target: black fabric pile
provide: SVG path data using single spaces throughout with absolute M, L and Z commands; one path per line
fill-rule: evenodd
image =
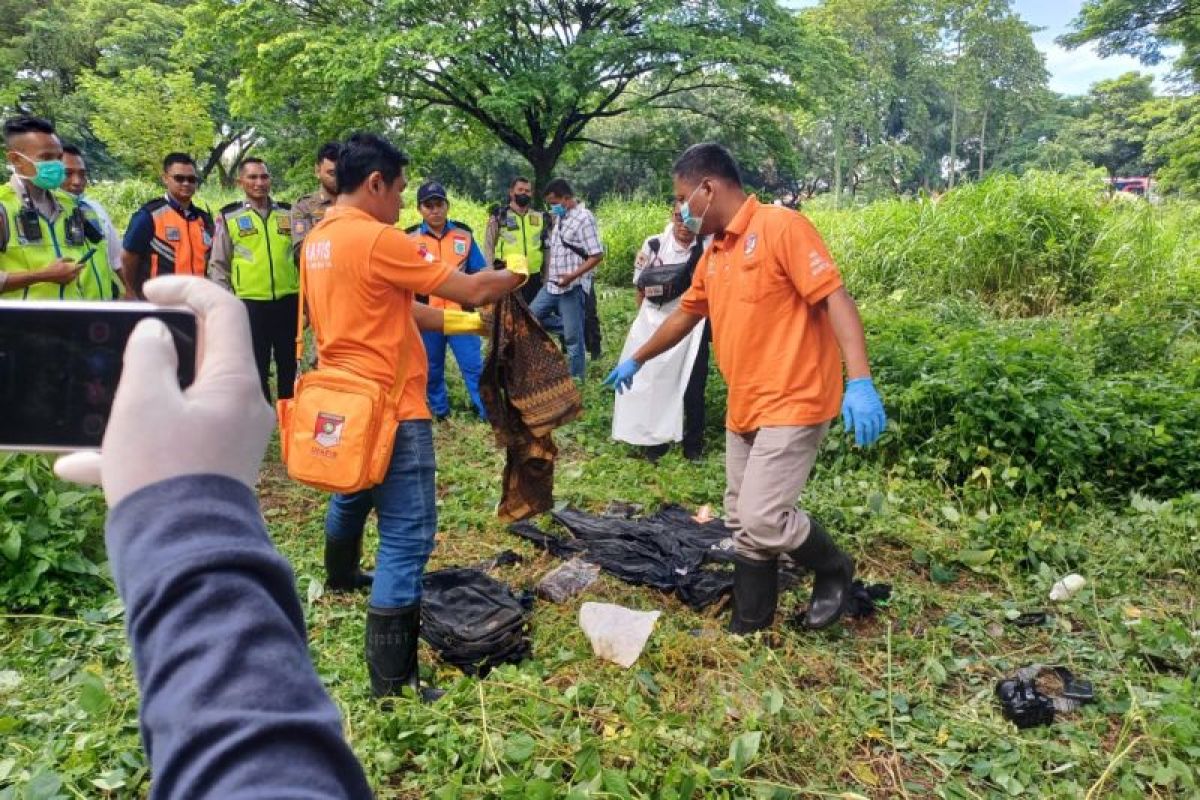
M 518 663 L 530 655 L 529 625 L 533 595 L 515 596 L 508 586 L 475 568 L 451 568 L 428 573 L 423 577 L 423 595 L 421 609 L 421 635 L 438 653 L 441 658 L 469 675 L 486 675 L 491 668 L 502 663 Z
M 700 610 L 713 604 L 732 591 L 732 571 L 719 568 L 720 563 L 731 560 L 732 554 L 716 546 L 731 533 L 720 519 L 702 524 L 695 521 L 684 508 L 668 506 L 648 517 L 597 516 L 569 508 L 552 513 L 553 518 L 570 532 L 574 538 L 554 536 L 527 522 L 510 526 L 509 531 L 564 559 L 580 555 L 625 582 L 675 593 L 689 607 Z
M 581 556 L 628 584 L 649 586 L 673 594 L 691 608 L 702 611 L 733 592 L 733 570 L 728 566 L 735 554 L 719 545 L 733 533 L 719 518 L 700 524 L 681 506 L 666 506 L 653 515 L 639 518 L 616 515 L 595 515 L 569 508 L 552 513 L 552 517 L 572 534 L 574 538 L 561 537 L 545 532 L 529 521 L 510 526 L 510 532 L 563 559 Z M 850 617 L 864 618 L 873 615 L 877 603 L 890 598 L 891 588 L 887 583 L 866 585 L 856 579 L 846 612 Z M 797 583 L 798 575 L 786 568 L 780 571 L 781 589 Z

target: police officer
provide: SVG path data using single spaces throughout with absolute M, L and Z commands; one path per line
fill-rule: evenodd
M 75 206 L 84 217 L 94 236 L 96 231 L 103 236 L 103 245 L 97 242 L 96 252 L 88 261 L 79 277 L 83 295 L 90 300 L 112 300 L 120 298 L 125 292 L 116 273 L 120 263 L 121 239 L 108 214 L 98 201 L 85 197 L 89 176 L 86 162 L 80 149 L 72 144 L 63 144 L 65 177 L 63 189 L 74 200 Z
M 178 274 L 205 277 L 214 228 L 212 215 L 192 202 L 200 181 L 195 162 L 189 154 L 174 152 L 164 157 L 162 179 L 167 194 L 143 205 L 132 216 L 124 238 L 121 269 L 128 297 L 141 296 L 141 286 L 147 279 L 161 275 Z
M 326 211 L 331 207 L 337 197 L 336 164 L 342 145 L 337 142 L 328 142 L 318 149 L 314 171 L 319 186 L 317 191 L 299 198 L 294 204 L 291 211 L 292 223 L 291 230 L 294 258 L 299 262 L 300 245 L 307 234 L 324 216 Z
M 529 280 L 520 291 L 527 303 L 532 303 L 542 285 L 541 273 L 547 236 L 549 231 L 548 219 L 542 212 L 531 209 L 532 187 L 529 178 L 518 176 L 511 182 L 508 192 L 508 204 L 496 208 L 489 217 L 485 235 L 483 251 L 487 263 L 495 265 L 497 261 L 503 261 L 506 253 L 520 253 L 527 257 L 530 273 Z
M 82 213 L 77 211 L 70 198 L 59 191 L 65 177 L 62 145 L 51 122 L 41 118 L 22 116 L 5 121 L 4 132 L 7 165 L 13 176 L 9 182 L 0 186 L 0 296 L 6 299 L 71 300 L 84 299 L 78 275 L 94 256 L 103 237 L 98 230 L 89 228 Z
M 473 237 L 472 230 L 463 223 L 448 219 L 449 204 L 444 186 L 434 181 L 427 181 L 420 186 L 417 193 L 418 209 L 424 221 L 405 230 L 431 258 L 468 274 L 473 274 L 486 268 L 488 264 Z M 447 343 L 453 352 L 474 406 L 480 417 L 487 419 L 479 392 L 479 383 L 482 371 L 482 348 L 480 336 L 470 333 L 450 335 L 442 331 L 422 331 L 421 335 L 428 358 L 427 398 L 431 413 L 440 419 L 448 416 L 450 408 L 445 376 L 445 356 Z M 430 297 L 427 302 L 434 308 L 463 310 L 457 303 L 438 297 Z
M 231 291 L 244 302 L 249 317 L 253 349 L 264 396 L 270 403 L 269 374 L 272 357 L 276 368 L 276 396 L 282 399 L 292 397 L 296 366 L 294 344 L 298 320 L 298 269 L 292 257 L 292 230 L 291 207 L 270 198 L 271 176 L 265 161 L 253 157 L 242 160 L 237 177 L 246 199 L 226 204 L 219 212 L 209 263 L 209 278 Z

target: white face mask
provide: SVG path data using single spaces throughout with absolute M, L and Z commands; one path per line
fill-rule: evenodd
M 694 234 L 699 235 L 703 222 L 704 217 L 711 206 L 712 199 L 710 194 L 709 203 L 704 212 L 698 217 L 694 216 L 690 207 L 690 202 L 695 196 L 702 186 L 698 185 L 689 196 L 680 206 L 679 212 L 683 226 Z

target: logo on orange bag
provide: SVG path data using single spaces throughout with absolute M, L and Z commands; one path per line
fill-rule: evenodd
M 345 417 L 323 412 L 319 412 L 316 419 L 314 438 L 315 442 L 325 448 L 337 446 L 340 442 L 345 421 Z

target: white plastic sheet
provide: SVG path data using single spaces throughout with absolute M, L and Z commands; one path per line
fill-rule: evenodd
M 579 617 L 580 624 L 592 645 L 594 653 L 599 657 L 628 668 L 635 663 L 645 646 L 661 612 L 639 612 L 615 604 L 587 602 L 581 606 Z

